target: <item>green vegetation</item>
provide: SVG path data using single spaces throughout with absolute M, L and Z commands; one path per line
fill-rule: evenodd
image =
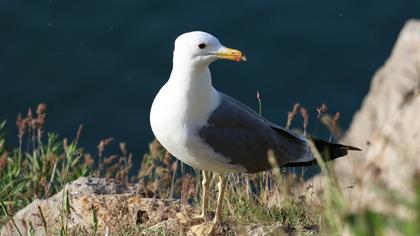
M 0 214 L 0 226 L 4 225 L 9 218 L 7 214 L 11 216 L 18 210 L 27 205 L 35 199 L 45 199 L 63 189 L 65 184 L 74 180 L 81 176 L 97 176 L 114 178 L 127 181 L 128 176 L 128 172 L 131 166 L 131 155 L 127 151 L 124 143 L 120 143 L 121 154 L 107 157 L 103 155 L 105 147 L 111 143 L 112 139 L 101 140 L 98 146 L 98 156 L 100 161 L 95 163 L 91 155 L 83 152 L 83 149 L 79 147 L 78 140 L 82 131 L 82 126 L 80 126 L 73 141 L 69 142 L 67 138 L 60 138 L 56 133 L 48 133 L 44 138 L 44 127 L 46 115 L 46 104 L 40 104 L 37 109 L 36 116 L 33 116 L 30 108 L 26 117 L 18 116 L 16 123 L 18 130 L 18 135 L 19 143 L 17 148 L 11 148 L 7 146 L 5 137 L 6 121 L 0 122 L 0 200 L 3 206 L 3 210 Z M 63 204 L 63 210 L 69 213 L 69 204 Z M 63 224 L 66 219 L 62 218 Z
M 393 204 L 403 206 L 415 213 L 411 216 L 403 219 L 391 214 L 377 212 L 369 208 L 357 211 L 350 211 L 350 205 L 331 170 L 330 163 L 326 164 L 317 156 L 321 169 L 321 178 L 307 181 L 280 168 L 275 168 L 269 172 L 254 174 L 231 174 L 228 179 L 229 182 L 224 203 L 224 218 L 228 228 L 241 224 L 249 224 L 270 225 L 278 223 L 286 235 L 339 235 L 345 230 L 357 235 L 383 235 L 390 231 L 404 235 L 418 235 L 420 228 L 420 178 L 416 178 L 414 189 L 416 189 L 414 201 L 403 200 L 398 193 L 390 193 Z M 0 122 L 0 197 L 1 203 L 0 226 L 4 225 L 17 211 L 36 199 L 46 198 L 58 192 L 69 182 L 81 176 L 94 176 L 118 179 L 129 182 L 128 173 L 132 166 L 132 157 L 124 144 L 120 144 L 121 154 L 106 156 L 103 151 L 113 140 L 108 138 L 99 142 L 97 154 L 93 156 L 83 151 L 78 142 L 82 130 L 81 126 L 72 142 L 53 133 L 44 134 L 45 105 L 38 106 L 36 118 L 32 116 L 32 112 L 28 112 L 27 118 L 19 116 L 17 121 L 19 144 L 15 149 L 6 145 L 5 134 L 6 122 Z M 150 152 L 144 155 L 138 176 L 132 177 L 130 181 L 140 181 L 151 194 L 161 198 L 180 197 L 184 204 L 192 204 L 200 208 L 201 195 L 200 172 L 188 169 L 168 154 L 155 140 L 150 145 Z M 62 227 L 59 235 L 68 235 L 75 232 L 68 232 L 67 223 L 71 208 L 67 194 L 63 194 L 61 221 Z M 145 229 L 138 225 L 128 229 L 120 229 L 122 235 L 137 235 Z M 98 221 L 96 209 L 92 209 L 91 231 L 95 235 L 98 229 Z M 212 183 L 210 209 L 215 209 L 216 190 L 215 183 Z M 167 235 L 164 228 L 153 228 L 146 232 L 158 235 Z M 44 231 L 48 232 L 47 224 L 42 216 Z M 38 214 L 43 215 L 41 208 Z M 76 232 L 81 235 L 87 232 Z

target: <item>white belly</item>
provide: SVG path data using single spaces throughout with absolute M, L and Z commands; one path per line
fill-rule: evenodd
M 214 152 L 212 148 L 200 140 L 198 133 L 199 128 L 206 124 L 206 122 L 211 113 L 217 106 L 220 101 L 211 101 L 208 99 L 203 99 L 203 101 L 209 101 L 209 105 L 204 102 L 197 102 L 198 106 L 194 108 L 192 103 L 186 99 L 183 93 L 177 93 L 175 89 L 170 89 L 165 85 L 159 92 L 152 105 L 150 116 L 150 121 L 153 132 L 157 139 L 162 145 L 168 151 L 174 156 L 183 162 L 195 168 L 223 173 L 230 172 L 239 172 L 244 171 L 244 168 L 236 165 L 229 164 L 229 160 L 218 153 Z M 196 99 L 200 100 L 195 96 Z

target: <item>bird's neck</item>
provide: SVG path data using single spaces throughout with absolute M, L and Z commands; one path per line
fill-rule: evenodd
M 211 112 L 218 106 L 220 99 L 218 92 L 212 87 L 211 75 L 208 66 L 202 67 L 177 67 L 174 63 L 174 65 L 168 84 L 171 89 L 172 98 L 177 100 L 180 108 L 179 112 L 182 113 L 188 114 L 188 122 L 192 123 L 202 123 L 206 121 Z
M 174 64 L 169 81 L 167 82 L 171 83 L 176 84 L 178 88 L 181 91 L 193 97 L 200 97 L 200 94 L 204 96 L 210 96 L 210 94 L 214 89 L 212 85 L 211 74 L 208 66 L 192 66 L 188 67 L 182 66 L 177 66 L 177 64 Z

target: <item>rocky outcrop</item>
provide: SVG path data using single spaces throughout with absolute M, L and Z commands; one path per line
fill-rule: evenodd
M 352 158 L 344 158 L 336 162 L 335 168 L 344 186 L 354 186 L 349 191 L 353 208 L 369 207 L 381 211 L 391 211 L 403 214 L 408 211 L 397 209 L 393 205 L 377 199 L 385 199 L 384 188 L 390 194 L 394 193 L 409 198 L 413 197 L 413 182 L 420 171 L 420 21 L 411 21 L 407 22 L 399 37 L 391 55 L 383 67 L 378 70 L 372 81 L 370 91 L 364 100 L 360 110 L 356 114 L 345 138 L 344 142 L 362 148 L 363 152 L 351 154 Z
M 160 199 L 152 197 L 152 193 L 140 184 L 131 185 L 101 178 L 82 177 L 66 185 L 65 189 L 48 199 L 42 200 L 36 200 L 18 212 L 13 218 L 16 227 L 11 220 L 1 229 L 1 236 L 19 235 L 17 228 L 24 235 L 59 235 L 60 231 L 67 232 L 67 235 L 113 235 L 206 235 L 211 222 L 202 224 L 193 216 L 198 214 L 199 210 L 187 204 L 181 204 L 180 200 L 172 199 Z M 225 223 L 221 226 L 219 235 L 231 234 L 235 235 L 280 235 L 285 232 L 281 224 L 265 225 L 258 224 L 240 225 L 231 219 L 226 219 Z
M 75 233 L 78 235 L 96 232 L 100 235 L 113 235 L 118 233 L 125 232 L 129 235 L 135 232 L 141 232 L 146 229 L 166 221 L 168 226 L 164 230 L 176 232 L 182 231 L 182 225 L 180 221 L 179 213 L 185 214 L 187 217 L 192 214 L 194 208 L 186 206 L 181 207 L 179 200 L 169 199 L 159 199 L 151 198 L 149 191 L 146 191 L 138 185 L 129 185 L 109 180 L 98 178 L 88 178 L 82 177 L 75 181 L 66 185 L 63 197 L 63 190 L 47 200 L 36 200 L 20 211 L 14 216 L 14 220 L 17 226 L 23 234 L 27 234 L 31 231 L 35 232 L 35 235 L 55 235 L 61 231 L 65 231 Z M 2 228 L 1 235 L 19 235 L 14 224 L 10 222 Z

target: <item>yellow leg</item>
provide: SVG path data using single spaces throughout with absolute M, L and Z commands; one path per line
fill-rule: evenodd
M 209 199 L 209 189 L 211 180 L 210 173 L 209 171 L 202 171 L 203 175 L 202 185 L 203 189 L 202 202 L 202 212 L 200 217 L 202 217 L 205 221 L 207 216 L 207 211 Z
M 215 215 L 212 226 L 209 233 L 210 234 L 214 233 L 215 229 L 217 228 L 220 223 L 221 219 L 221 214 L 223 201 L 225 188 L 226 186 L 226 180 L 224 176 L 220 175 L 219 176 L 219 181 L 218 186 L 219 192 L 217 202 L 217 206 Z

